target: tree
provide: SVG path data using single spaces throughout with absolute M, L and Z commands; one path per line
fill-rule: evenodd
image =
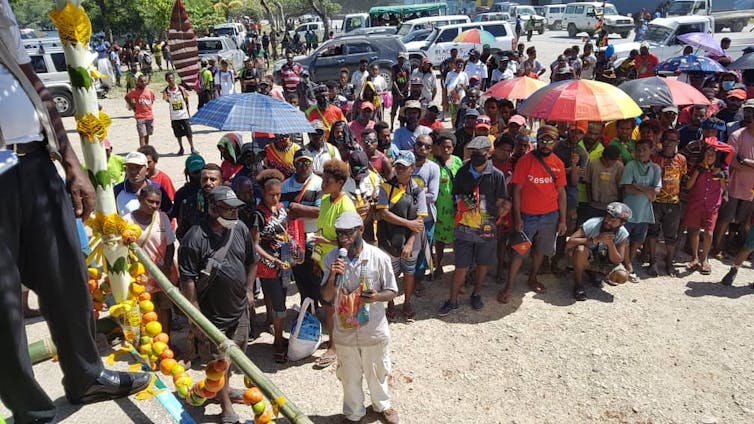
M 48 14 L 53 8 L 53 3 L 48 1 L 9 0 L 9 3 L 16 17 L 18 22 L 21 27 L 28 27 L 36 29 L 53 29 L 52 21 L 49 19 Z
M 240 0 L 217 0 L 214 4 L 214 8 L 218 13 L 223 14 L 228 22 L 235 15 L 237 14 L 240 9 L 244 6 L 243 2 Z
M 330 21 L 329 16 L 339 11 L 341 7 L 339 4 L 334 3 L 329 0 L 307 0 L 308 4 L 321 19 L 323 23 L 324 29 L 324 35 L 325 39 L 329 36 L 330 30 Z

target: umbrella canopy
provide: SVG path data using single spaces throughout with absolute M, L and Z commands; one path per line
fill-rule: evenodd
M 485 44 L 492 45 L 496 41 L 494 35 L 487 31 L 478 29 L 470 29 L 460 33 L 460 34 L 453 39 L 454 42 L 460 42 L 480 44 Z
M 641 115 L 642 111 L 633 99 L 620 89 L 609 84 L 590 80 L 567 80 L 548 85 L 538 90 L 529 97 L 519 110 L 520 114 L 534 118 L 540 118 L 552 121 L 570 122 L 583 121 L 607 121 L 631 118 Z
M 627 81 L 617 87 L 626 93 L 641 107 L 679 105 L 708 105 L 710 102 L 701 92 L 689 84 L 672 79 L 657 77 L 644 78 Z
M 660 63 L 654 67 L 654 70 L 658 72 L 724 72 L 726 69 L 716 61 L 707 57 L 692 55 L 685 55 L 672 58 Z
M 529 77 L 523 76 L 501 81 L 495 84 L 486 91 L 484 95 L 497 98 L 514 99 L 519 100 L 527 98 L 537 90 L 547 85 L 545 82 Z
M 222 96 L 207 103 L 189 120 L 193 124 L 201 124 L 227 131 L 247 131 L 266 132 L 278 134 L 289 134 L 305 132 L 312 132 L 313 128 L 301 111 L 284 101 L 265 95 L 257 93 L 242 93 Z
M 743 70 L 754 69 L 754 52 L 750 53 L 747 53 L 743 55 L 729 65 L 728 66 L 728 70 Z
M 688 33 L 677 36 L 678 40 L 687 45 L 703 49 L 707 52 L 721 56 L 725 54 L 721 47 L 719 42 L 715 40 L 712 34 L 703 32 L 694 32 L 692 33 Z

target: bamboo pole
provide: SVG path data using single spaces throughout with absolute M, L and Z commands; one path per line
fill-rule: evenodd
M 146 253 L 137 244 L 131 244 L 130 248 L 152 276 L 169 299 L 207 335 L 210 340 L 217 345 L 227 347 L 227 353 L 231 359 L 254 383 L 265 395 L 269 399 L 271 404 L 277 404 L 282 414 L 294 424 L 312 424 L 309 418 L 292 402 L 286 399 L 284 395 L 246 355 L 238 346 L 216 327 L 195 307 L 181 294 L 180 290 L 169 281 Z

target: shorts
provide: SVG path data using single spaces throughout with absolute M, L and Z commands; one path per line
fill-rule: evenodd
M 657 238 L 661 233 L 666 243 L 672 243 L 677 240 L 679 231 L 682 214 L 682 205 L 679 203 L 675 204 L 671 203 L 653 203 L 653 208 L 655 219 L 655 223 L 648 226 L 647 237 Z
M 710 232 L 714 231 L 718 218 L 719 208 L 714 208 L 713 210 L 709 210 L 702 207 L 695 207 L 697 208 L 688 207 L 684 214 L 682 222 L 684 227 L 691 228 L 699 228 Z
M 239 318 L 237 322 L 225 327 L 218 327 L 226 337 L 235 342 L 240 349 L 245 352 L 249 340 L 250 324 L 249 311 L 247 306 Z M 208 343 L 210 353 L 217 358 L 224 356 L 219 350 L 216 344 L 204 338 L 203 342 Z
M 176 138 L 187 137 L 192 137 L 192 130 L 190 125 L 188 119 L 183 119 L 181 120 L 175 120 L 171 121 L 171 125 L 173 130 L 174 135 Z
M 523 226 L 523 230 L 526 235 L 532 242 L 532 248 L 546 256 L 554 256 L 556 252 L 557 229 L 559 216 L 559 211 L 554 211 L 546 214 L 536 215 L 522 214 Z
M 646 240 L 647 232 L 650 224 L 645 222 L 641 223 L 634 223 L 626 222 L 624 225 L 629 234 L 629 239 L 630 243 L 642 243 Z
M 277 318 L 284 318 L 286 315 L 286 309 L 285 300 L 286 302 L 287 289 L 282 282 L 282 278 L 279 277 L 275 278 L 260 278 L 260 281 L 265 299 L 269 300 L 273 310 L 273 316 Z
M 456 268 L 467 268 L 474 264 L 481 266 L 491 266 L 495 264 L 497 259 L 497 239 L 493 239 L 482 241 L 469 241 L 456 238 L 454 241 L 454 246 L 455 264 Z
M 746 221 L 754 210 L 754 201 L 745 200 L 732 197 L 730 197 L 729 200 L 724 202 L 721 207 L 719 212 L 720 220 L 726 222 L 742 223 Z
M 149 136 L 153 134 L 153 119 L 137 119 L 136 124 L 137 130 L 139 137 L 144 137 Z
M 746 250 L 754 250 L 754 226 L 752 226 L 749 230 L 746 235 L 746 238 L 743 247 Z
M 606 276 L 615 271 L 625 271 L 626 269 L 622 263 L 616 264 L 612 263 L 605 255 L 600 254 L 596 251 L 597 247 L 597 246 L 591 249 L 587 249 L 589 256 L 585 270 L 598 273 L 605 275 Z
M 419 254 L 419 250 L 412 252 L 410 258 L 395 257 L 391 256 L 391 263 L 396 279 L 402 272 L 412 276 L 415 273 Z

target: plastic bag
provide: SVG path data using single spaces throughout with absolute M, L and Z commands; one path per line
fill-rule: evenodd
M 296 321 L 292 325 L 288 348 L 288 359 L 292 361 L 296 361 L 304 359 L 312 355 L 317 349 L 322 341 L 322 335 L 321 324 L 315 314 L 314 301 L 307 297 L 303 302 Z

